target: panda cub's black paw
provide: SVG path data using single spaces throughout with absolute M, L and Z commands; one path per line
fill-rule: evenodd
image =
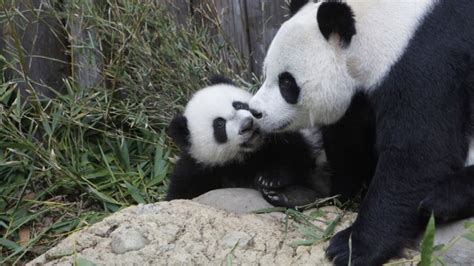
M 295 208 L 313 203 L 320 197 L 318 193 L 312 189 L 302 185 L 291 185 L 276 189 L 270 189 L 262 188 L 262 196 L 271 204 L 277 207 Z
M 276 190 L 262 189 L 262 195 L 266 201 L 273 205 L 273 206 L 280 207 L 285 207 L 292 208 L 295 206 L 288 206 L 290 205 L 288 199 L 286 195 L 280 191 Z
M 267 189 L 267 190 L 271 189 L 275 189 L 280 188 L 288 184 L 286 183 L 288 182 L 283 182 L 285 181 L 280 179 L 274 178 L 270 178 L 263 176 L 259 176 L 256 181 L 257 183 L 257 187 L 260 189 Z

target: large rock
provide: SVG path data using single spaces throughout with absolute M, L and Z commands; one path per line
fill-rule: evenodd
M 142 265 L 174 265 L 179 264 L 220 265 L 224 263 L 240 264 L 287 265 L 331 265 L 324 257 L 324 250 L 328 245 L 327 241 L 318 241 L 310 246 L 296 246 L 294 242 L 306 239 L 305 229 L 290 219 L 285 232 L 285 215 L 253 214 L 242 214 L 257 209 L 271 207 L 254 190 L 228 189 L 210 192 L 196 199 L 200 203 L 181 200 L 129 207 L 84 230 L 73 234 L 53 248 L 27 265 L 69 265 L 75 262 L 85 266 L 89 262 L 99 265 Z M 472 242 L 461 240 L 454 245 L 454 249 L 450 249 L 443 258 L 446 265 L 473 265 L 474 251 Z M 334 207 L 326 207 L 313 213 L 318 216 L 313 222 L 315 231 L 320 234 L 328 228 L 328 224 L 344 212 Z M 463 232 L 463 222 L 459 222 L 454 225 L 437 230 L 437 241 L 445 243 Z M 355 213 L 345 213 L 335 231 L 339 231 L 348 226 L 355 218 Z
M 237 264 L 255 264 L 272 265 L 307 264 L 330 265 L 324 257 L 324 249 L 328 244 L 323 241 L 317 245 L 294 247 L 292 243 L 306 238 L 291 223 L 285 239 L 285 226 L 282 220 L 269 215 L 247 214 L 235 214 L 190 201 L 177 200 L 175 201 L 129 207 L 84 230 L 73 234 L 58 245 L 27 265 L 70 265 L 78 260 L 91 262 L 97 264 L 144 265 L 174 265 L 179 264 L 220 265 L 224 262 L 230 261 Z M 320 219 L 333 220 L 341 211 L 332 207 L 326 207 L 324 216 Z M 349 224 L 354 217 L 354 214 L 346 214 L 337 229 L 341 229 Z M 317 226 L 324 230 L 328 225 L 317 221 Z

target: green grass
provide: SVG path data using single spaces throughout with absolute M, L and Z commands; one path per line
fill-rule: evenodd
M 71 55 L 83 49 L 90 49 L 98 54 L 103 64 L 101 71 L 102 82 L 92 88 L 82 88 L 74 78 L 74 73 L 64 81 L 61 88 L 50 88 L 55 96 L 50 99 L 38 96 L 33 90 L 26 71 L 18 66 L 25 65 L 23 51 L 14 45 L 9 46 L 0 57 L 0 213 L 0 264 L 24 263 L 40 254 L 69 234 L 131 204 L 156 202 L 162 200 L 166 191 L 167 176 L 172 166 L 173 147 L 164 133 L 164 128 L 175 113 L 180 110 L 192 92 L 206 84 L 209 76 L 215 73 L 227 74 L 242 84 L 243 62 L 231 47 L 215 38 L 207 27 L 190 20 L 183 26 L 179 26 L 153 0 L 137 1 L 110 0 L 101 2 L 101 6 L 90 6 L 87 1 L 76 0 L 51 12 L 52 16 L 68 25 L 77 13 L 81 13 L 85 22 L 84 28 L 95 30 L 98 45 L 86 43 L 68 48 Z M 14 23 L 27 23 L 12 3 L 1 2 L 0 7 L 0 22 L 12 28 Z M 26 82 L 30 89 L 27 97 L 19 97 L 18 84 Z M 13 80 L 6 81 L 3 74 L 8 69 L 18 73 Z M 233 62 L 222 61 L 222 53 L 232 54 Z

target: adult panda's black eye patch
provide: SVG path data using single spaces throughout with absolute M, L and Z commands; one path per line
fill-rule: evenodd
M 249 110 L 249 105 L 246 103 L 244 103 L 239 101 L 235 101 L 232 103 L 232 107 L 233 106 L 235 110 L 239 110 L 243 109 L 245 110 Z
M 228 136 L 227 138 L 226 127 L 226 120 L 223 118 L 219 117 L 219 118 L 214 119 L 213 124 L 214 137 L 217 143 L 222 143 L 220 144 L 227 142 Z
M 298 100 L 300 92 L 300 89 L 297 84 L 296 81 L 291 73 L 287 72 L 284 72 L 279 75 L 279 81 L 278 79 L 279 85 L 280 93 L 287 103 L 292 104 L 296 104 Z

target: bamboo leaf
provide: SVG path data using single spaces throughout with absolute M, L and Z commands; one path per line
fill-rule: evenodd
M 431 261 L 434 249 L 434 242 L 435 226 L 435 222 L 433 214 L 432 214 L 430 218 L 423 237 L 421 245 L 421 260 L 418 265 L 423 266 L 429 266 L 431 265 Z
M 124 181 L 124 182 L 126 186 L 128 191 L 134 200 L 138 203 L 146 203 L 146 202 L 140 193 L 140 190 L 126 181 Z
M 21 250 L 22 248 L 21 246 L 14 242 L 4 238 L 0 238 L 0 246 L 3 246 L 11 250 L 16 251 Z
M 123 205 L 114 199 L 95 189 L 91 187 L 89 187 L 89 188 L 93 194 L 94 194 L 99 198 L 106 202 L 121 206 Z

